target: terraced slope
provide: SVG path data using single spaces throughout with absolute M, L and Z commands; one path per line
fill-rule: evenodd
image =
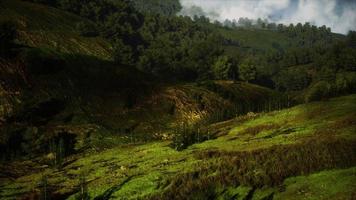
M 14 163 L 16 167 L 6 166 L 1 172 L 11 171 L 14 179 L 4 179 L 0 189 L 1 199 L 12 199 L 20 196 L 26 198 L 37 195 L 41 192 L 39 184 L 43 176 L 47 176 L 48 186 L 54 197 L 74 199 L 81 187 L 80 177 L 85 176 L 85 186 L 91 198 L 104 199 L 216 199 L 351 199 L 355 197 L 356 186 L 353 181 L 356 176 L 356 126 L 355 121 L 356 95 L 331 99 L 327 101 L 302 105 L 279 111 L 257 114 L 250 114 L 210 126 L 211 130 L 222 132 L 221 136 L 215 139 L 196 144 L 183 151 L 176 151 L 169 147 L 169 142 L 158 142 L 117 147 L 99 152 L 93 150 L 68 158 L 64 167 L 59 170 L 50 168 L 40 163 L 45 163 L 44 159 L 38 160 Z

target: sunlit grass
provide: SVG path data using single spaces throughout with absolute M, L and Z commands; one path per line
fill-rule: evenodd
M 200 152 L 210 151 L 221 152 L 246 152 L 259 150 L 264 151 L 264 149 L 270 151 L 278 144 L 282 149 L 283 145 L 301 144 L 309 138 L 316 137 L 321 137 L 320 145 L 327 140 L 330 135 L 336 142 L 338 138 L 355 139 L 355 122 L 353 124 L 356 95 L 346 97 L 336 98 L 326 102 L 320 102 L 298 106 L 280 111 L 260 114 L 242 123 L 237 119 L 226 122 L 226 126 L 232 127 L 228 134 L 202 143 L 193 145 L 184 151 L 176 151 L 169 146 L 170 142 L 154 142 L 138 145 L 121 146 L 99 152 L 89 152 L 80 156 L 72 163 L 66 166 L 62 170 L 48 169 L 21 177 L 1 188 L 3 199 L 10 199 L 18 193 L 36 191 L 43 174 L 48 174 L 48 184 L 57 185 L 57 192 L 66 193 L 77 189 L 79 184 L 79 175 L 85 172 L 90 196 L 94 197 L 102 194 L 110 188 L 120 184 L 130 177 L 130 180 L 112 194 L 117 198 L 128 197 L 135 199 L 155 195 L 159 195 L 171 187 L 172 180 L 179 174 L 194 173 L 199 169 L 207 171 L 207 177 L 218 177 L 220 172 L 210 168 L 216 164 L 227 162 L 221 158 L 197 156 Z M 322 177 L 342 176 L 339 180 L 337 187 L 329 192 L 329 196 L 335 195 L 337 191 L 341 191 L 342 195 L 348 195 L 350 188 L 356 187 L 349 182 L 356 171 L 354 169 L 345 173 L 333 172 L 329 174 L 313 175 L 311 177 L 291 179 L 286 181 L 287 188 L 286 192 L 276 195 L 284 200 L 286 196 L 295 194 L 301 185 L 300 181 L 310 185 L 313 192 L 320 188 L 316 186 L 325 182 L 325 188 L 331 188 L 331 182 Z M 249 187 L 228 188 L 224 195 L 240 194 L 241 197 L 250 191 Z M 254 198 L 270 195 L 274 188 L 268 188 L 254 191 Z M 296 159 L 307 159 L 296 152 Z M 264 166 L 278 171 L 279 166 Z M 295 199 L 301 199 L 306 196 L 295 195 Z M 221 125 L 212 127 L 221 128 Z M 342 125 L 336 129 L 331 128 Z M 323 112 L 326 107 L 328 112 Z M 295 151 L 299 147 L 293 147 Z M 271 159 L 279 159 L 270 156 Z
M 336 170 L 324 171 L 307 176 L 301 176 L 297 177 L 289 178 L 285 181 L 286 188 L 284 192 L 278 193 L 274 197 L 274 199 L 279 200 L 288 199 L 292 200 L 301 199 L 333 199 L 337 200 L 348 199 L 352 199 L 355 197 L 356 181 L 356 167 L 342 170 Z

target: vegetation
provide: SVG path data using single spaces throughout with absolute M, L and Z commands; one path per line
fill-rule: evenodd
M 181 6 L 178 0 L 132 0 L 136 9 L 143 13 L 152 14 L 159 14 L 167 16 L 173 16 L 177 14 L 181 9 Z
M 243 18 L 222 23 L 214 22 L 202 15 L 192 16 L 180 16 L 184 11 L 177 0 L 164 1 L 156 0 L 2 0 L 0 7 L 0 199 L 223 199 L 320 199 L 353 199 L 356 158 L 355 116 L 356 104 L 356 58 L 355 31 L 345 35 L 335 34 L 325 26 L 317 27 L 308 23 L 287 25 L 274 24 L 262 19 L 254 20 Z
M 274 191 L 274 196 L 287 195 L 293 196 L 295 191 L 292 186 L 289 190 L 289 185 L 309 183 L 319 187 L 318 183 L 302 177 L 295 182 L 286 177 L 300 175 L 305 176 L 312 172 L 310 179 L 332 176 L 333 170 L 322 172 L 319 177 L 318 171 L 330 170 L 336 167 L 337 176 L 333 178 L 341 186 L 328 191 L 325 195 L 334 194 L 338 192 L 351 196 L 353 186 L 349 184 L 348 180 L 352 180 L 354 174 L 355 154 L 355 125 L 354 121 L 355 95 L 330 100 L 326 102 L 319 102 L 303 105 L 280 111 L 252 116 L 245 116 L 222 123 L 215 124 L 210 127 L 211 132 L 225 132 L 220 137 L 194 145 L 183 151 L 177 151 L 169 147 L 167 142 L 155 142 L 131 146 L 111 148 L 101 152 L 78 155 L 71 158 L 74 162 L 67 165 L 60 171 L 52 170 L 48 178 L 48 185 L 56 186 L 53 193 L 59 195 L 69 194 L 77 185 L 83 169 L 90 172 L 86 178 L 89 195 L 94 198 L 119 184 L 119 188 L 110 194 L 112 198 L 123 196 L 133 198 L 168 198 L 172 195 L 195 195 L 206 198 L 210 195 L 228 195 L 228 191 L 235 191 L 247 195 L 244 191 L 252 191 L 252 196 L 259 195 L 261 190 L 266 188 L 265 184 Z M 41 173 L 32 173 L 19 177 L 15 182 L 10 182 L 1 188 L 4 199 L 9 198 L 17 193 L 12 188 L 21 187 L 28 192 L 33 191 L 30 186 L 41 178 Z M 288 189 L 282 192 L 278 190 L 279 184 Z M 351 190 L 344 190 L 341 185 L 346 185 Z M 271 126 L 260 128 L 262 124 L 271 124 Z M 319 193 L 312 193 L 311 196 L 317 198 Z M 63 176 L 64 172 L 70 176 Z M 202 191 L 211 191 L 209 194 Z M 188 193 L 193 190 L 198 192 Z

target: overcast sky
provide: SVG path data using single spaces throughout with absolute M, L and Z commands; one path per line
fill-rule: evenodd
M 237 19 L 240 17 L 247 17 L 253 19 L 261 18 L 278 23 L 283 23 L 285 24 L 303 22 L 310 22 L 318 26 L 325 25 L 331 28 L 333 32 L 342 33 L 346 33 L 350 30 L 356 30 L 356 0 L 180 0 L 183 7 L 183 13 L 195 15 L 192 10 L 195 12 L 200 9 L 189 9 L 193 6 L 197 6 L 202 8 L 202 11 L 212 19 L 222 21 L 226 19 Z

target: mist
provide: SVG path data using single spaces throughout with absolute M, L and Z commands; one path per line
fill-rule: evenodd
M 204 15 L 208 17 L 212 20 L 224 21 L 226 18 L 231 20 L 246 17 L 252 19 L 266 19 L 271 22 L 286 24 L 294 23 L 295 24 L 300 22 L 302 23 L 309 22 L 314 25 L 320 26 L 325 25 L 330 28 L 333 32 L 345 34 L 351 30 L 356 30 L 356 1 L 352 0 L 180 0 L 183 8 L 180 14 L 190 16 L 199 15 Z

